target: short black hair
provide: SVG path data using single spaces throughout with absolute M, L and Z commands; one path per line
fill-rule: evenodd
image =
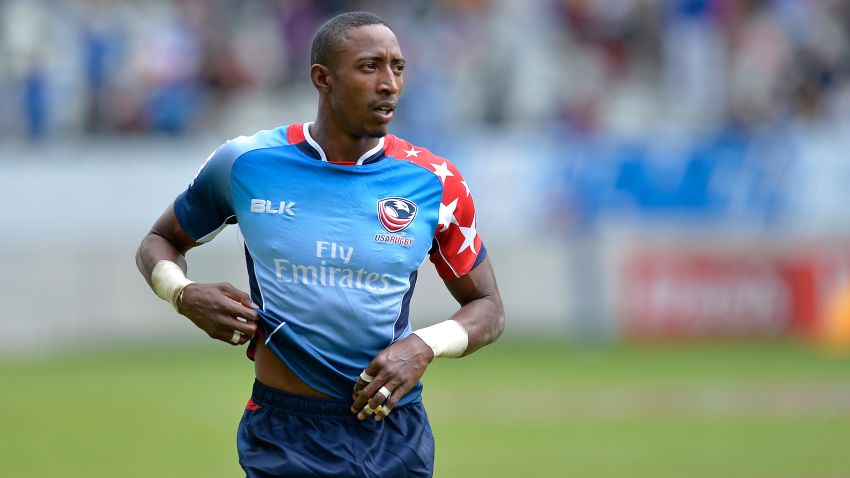
M 317 31 L 312 41 L 310 58 L 311 64 L 320 64 L 328 66 L 334 52 L 338 49 L 338 45 L 347 31 L 353 28 L 376 24 L 390 27 L 381 17 L 369 12 L 355 11 L 340 14 L 326 21 Z

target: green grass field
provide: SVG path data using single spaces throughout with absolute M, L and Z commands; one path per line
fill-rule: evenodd
M 850 358 L 825 357 L 793 342 L 678 345 L 581 349 L 553 343 L 520 343 L 504 341 L 462 360 L 438 360 L 425 376 L 425 398 L 437 441 L 436 477 L 749 477 L 850 477 Z M 0 362 L 0 475 L 12 477 L 100 477 L 241 476 L 235 457 L 235 429 L 252 380 L 252 368 L 241 349 L 210 345 L 148 347 L 71 354 L 35 362 L 7 359 Z

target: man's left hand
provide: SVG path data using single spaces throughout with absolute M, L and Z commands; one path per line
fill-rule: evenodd
M 364 380 L 364 375 L 358 378 L 353 391 L 354 402 L 350 411 L 356 414 L 358 419 L 363 420 L 374 414 L 375 421 L 380 421 L 396 406 L 399 401 L 419 380 L 434 357 L 432 349 L 416 335 L 412 334 L 404 339 L 392 344 L 377 355 L 364 371 L 365 376 L 371 380 Z

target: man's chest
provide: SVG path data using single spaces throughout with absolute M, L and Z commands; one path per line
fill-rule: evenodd
M 437 225 L 440 195 L 427 176 L 404 174 L 337 174 L 296 169 L 293 173 L 234 179 L 232 195 L 239 226 L 252 254 L 263 263 L 308 268 L 342 268 L 367 275 L 372 272 L 405 275 L 416 269 L 427 254 Z

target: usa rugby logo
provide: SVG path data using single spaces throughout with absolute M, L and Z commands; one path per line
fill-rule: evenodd
M 383 227 L 390 233 L 396 233 L 401 231 L 408 227 L 415 217 L 418 209 L 415 203 L 407 199 L 396 197 L 382 199 L 378 201 L 377 206 L 378 217 Z

